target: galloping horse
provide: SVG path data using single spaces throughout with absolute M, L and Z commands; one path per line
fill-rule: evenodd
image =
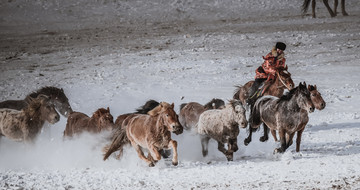
M 315 8 L 316 6 L 316 0 L 308 0 L 304 0 L 304 2 L 302 6 L 302 11 L 304 15 L 307 11 L 310 3 L 310 1 L 312 1 L 312 17 L 315 18 L 316 18 Z M 332 17 L 333 17 L 337 16 L 337 12 L 338 0 L 334 0 L 334 10 L 333 12 L 328 3 L 328 0 L 323 0 L 323 2 L 331 16 Z M 345 0 L 341 0 L 341 8 L 343 16 L 348 16 L 348 14 L 345 10 Z
M 114 125 L 113 121 L 113 117 L 110 113 L 110 111 L 109 106 L 107 109 L 103 108 L 99 108 L 98 110 L 93 113 L 92 117 L 90 117 L 83 113 L 77 112 L 73 112 L 69 115 L 64 133 L 64 137 L 67 136 L 71 137 L 76 134 L 79 134 L 86 131 L 92 133 L 99 133 L 102 131 L 107 130 L 109 131 L 113 129 Z
M 317 86 L 315 85 L 308 85 L 308 89 L 310 93 L 310 96 L 311 100 L 315 107 L 315 109 L 322 110 L 325 108 L 326 104 L 326 103 L 319 92 L 318 93 Z M 264 136 L 263 136 L 259 139 L 263 142 L 267 141 L 268 139 L 268 127 L 264 127 Z M 277 142 L 278 140 L 276 135 L 276 131 L 275 130 L 271 130 L 272 135 L 275 141 Z
M 291 90 L 295 86 L 291 77 L 291 75 L 288 71 L 287 72 L 288 68 L 287 66 L 284 68 L 280 68 L 276 70 L 276 76 L 274 81 L 269 84 L 265 84 L 265 86 L 268 85 L 268 87 L 264 89 L 262 95 L 270 95 L 274 96 L 279 97 L 283 95 L 285 89 Z M 249 95 L 248 96 L 248 91 L 254 82 L 255 81 L 249 81 L 243 86 L 238 86 L 236 92 L 232 98 L 241 100 L 244 105 L 246 105 L 246 101 Z M 244 144 L 247 145 L 251 142 L 252 138 L 251 140 L 253 130 L 252 130 L 249 125 L 248 131 L 249 133 L 248 137 L 244 140 Z M 260 139 L 260 141 L 265 141 L 262 139 Z M 265 125 L 264 128 L 266 127 Z M 266 130 L 268 129 L 263 129 Z
M 305 84 L 300 83 L 299 86 L 293 89 L 288 93 L 279 98 L 274 96 L 264 96 L 257 100 L 253 108 L 249 122 L 251 128 L 257 128 L 263 123 L 271 129 L 279 131 L 281 147 L 275 149 L 274 153 L 278 152 L 281 153 L 285 151 L 292 143 L 293 136 L 297 131 L 296 149 L 297 153 L 300 149 L 301 135 L 309 119 L 308 116 L 308 112 L 312 113 L 315 109 L 310 97 L 310 93 Z M 288 135 L 288 138 L 285 136 Z
M 63 89 L 55 88 L 57 87 L 46 86 L 26 96 L 27 97 L 23 100 L 9 100 L 1 102 L 0 103 L 0 108 L 8 108 L 18 110 L 20 110 L 24 108 L 29 104 L 30 98 L 36 98 L 39 94 L 43 94 L 49 97 L 52 101 L 52 102 L 55 106 L 55 107 L 63 116 L 68 117 L 68 116 L 72 111 L 72 109 L 65 94 Z
M 294 84 L 291 75 L 288 71 L 287 72 L 288 68 L 287 66 L 284 68 L 280 68 L 276 70 L 276 76 L 274 81 L 269 83 L 265 84 L 266 88 L 263 90 L 262 95 L 270 95 L 279 97 L 283 95 L 285 89 L 286 89 L 290 90 L 294 88 Z M 234 99 L 242 100 L 241 101 L 244 106 L 245 105 L 249 95 L 248 92 L 254 82 L 255 81 L 249 81 L 243 86 L 237 86 L 237 90 L 236 88 L 233 98 Z
M 220 109 L 225 107 L 225 104 L 223 100 L 214 98 L 211 101 L 204 105 L 202 105 L 196 102 L 192 102 L 186 103 L 180 105 L 179 122 L 186 130 L 190 130 L 195 128 L 195 127 L 198 122 L 200 116 L 204 111 L 212 109 Z
M 136 108 L 136 112 L 132 113 L 123 114 L 118 116 L 115 122 L 115 126 L 113 134 L 113 138 L 115 138 L 121 130 L 118 130 L 123 126 L 122 124 L 123 122 L 126 118 L 134 116 L 134 114 L 146 114 L 153 109 L 159 105 L 160 103 L 154 100 L 148 100 L 145 104 L 137 109 Z M 164 157 L 162 158 L 167 158 L 170 156 L 171 152 L 171 150 L 160 150 L 160 154 Z M 117 157 L 118 160 L 120 156 L 120 153 Z
M 245 109 L 242 104 L 240 100 L 233 100 L 223 109 L 213 109 L 205 111 L 200 115 L 199 120 L 197 126 L 197 133 L 200 134 L 201 141 L 202 147 L 202 153 L 204 157 L 208 154 L 208 143 L 211 138 L 215 139 L 218 143 L 218 150 L 222 152 L 226 157 L 228 161 L 233 161 L 233 153 L 238 150 L 237 141 L 237 137 L 239 133 L 239 126 L 244 129 L 247 125 L 247 122 L 245 113 Z M 228 146 L 228 150 L 225 149 L 224 145 L 226 142 Z
M 182 133 L 183 129 L 178 120 L 177 115 L 174 110 L 174 104 L 169 104 L 165 102 L 161 102 L 157 107 L 145 114 L 136 114 L 131 117 L 127 117 L 123 122 L 123 126 L 118 130 L 118 135 L 113 140 L 111 145 L 104 149 L 108 149 L 104 155 L 104 161 L 116 150 L 120 150 L 120 156 L 122 155 L 123 147 L 130 142 L 137 152 L 139 157 L 143 160 L 150 166 L 154 166 L 157 161 L 161 159 L 161 156 L 158 150 L 173 148 L 173 153 L 172 165 L 178 165 L 177 142 L 171 139 L 171 132 L 178 134 Z M 145 157 L 142 148 L 146 148 L 149 152 L 148 157 Z
M 51 102 L 50 98 L 44 95 L 40 94 L 37 98 L 33 98 L 29 97 L 27 101 L 28 105 L 20 111 L 13 109 L 4 108 L 0 109 L 0 137 L 5 136 L 13 140 L 18 141 L 33 142 L 37 135 L 40 133 L 45 121 L 47 121 L 52 124 L 58 122 L 60 117 L 56 111 L 53 104 Z

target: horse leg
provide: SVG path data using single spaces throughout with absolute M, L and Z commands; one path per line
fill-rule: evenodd
M 201 140 L 202 150 L 203 157 L 207 156 L 208 152 L 208 145 L 210 138 L 210 137 L 205 136 L 201 136 Z
M 173 155 L 172 164 L 175 166 L 179 165 L 178 164 L 178 160 L 177 145 L 177 141 L 173 140 L 172 139 L 169 143 L 173 150 Z
M 286 142 L 286 148 L 290 147 L 293 143 L 293 138 L 295 134 L 296 133 L 291 133 L 293 134 L 288 135 Z
M 149 151 L 149 152 L 153 158 L 157 161 L 161 159 L 161 154 L 160 154 L 158 149 L 154 146 L 153 145 L 149 145 L 148 149 Z
M 316 18 L 315 7 L 316 9 L 316 0 L 312 0 L 312 17 L 315 18 Z
M 271 128 L 271 132 L 275 142 L 278 142 L 276 131 L 277 130 L 272 130 Z
M 233 161 L 233 151 L 229 150 L 226 150 L 223 143 L 222 143 L 218 141 L 218 150 L 223 153 L 226 157 L 228 161 Z M 230 147 L 231 146 L 227 147 L 230 148 Z
M 286 145 L 286 135 L 285 130 L 281 129 L 280 128 L 279 133 L 281 146 L 280 148 L 276 148 L 274 151 L 274 153 L 281 153 L 285 152 L 286 148 L 287 148 Z
M 335 16 L 337 16 L 337 12 L 338 0 L 334 0 L 334 12 Z
M 131 141 L 131 143 L 134 148 L 138 154 L 138 155 L 140 158 L 141 159 L 145 161 L 150 167 L 154 167 L 155 166 L 154 162 L 153 162 L 149 159 L 145 157 L 143 151 L 142 151 L 140 146 L 135 143 L 136 142 Z
M 343 16 L 348 16 L 348 14 L 345 10 L 345 0 L 341 0 L 341 7 Z
M 263 125 L 264 130 L 263 128 L 264 134 L 261 138 L 260 136 L 260 141 L 263 142 L 267 141 L 268 139 L 269 128 L 268 127 L 264 122 Z
M 330 12 L 331 17 L 335 17 L 336 16 L 330 7 L 328 3 L 328 0 L 323 0 L 324 5 L 325 5 L 328 10 L 329 14 Z
M 299 152 L 300 151 L 300 147 L 301 137 L 304 130 L 303 128 L 302 130 L 301 130 L 297 132 L 296 147 L 296 152 Z
M 238 150 L 237 139 L 237 138 L 233 139 L 229 139 L 228 146 L 228 150 L 230 150 L 234 152 L 236 152 Z

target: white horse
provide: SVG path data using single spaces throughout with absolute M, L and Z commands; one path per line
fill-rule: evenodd
M 231 100 L 224 109 L 218 109 L 208 110 L 204 112 L 200 115 L 199 121 L 197 125 L 197 131 L 200 135 L 202 147 L 202 153 L 205 158 L 208 152 L 208 144 L 210 139 L 212 138 L 218 142 L 218 150 L 222 152 L 226 156 L 228 161 L 233 161 L 233 153 L 238 150 L 237 141 L 237 137 L 239 133 L 239 126 L 244 129 L 247 125 L 247 122 L 245 113 L 245 109 L 240 100 Z M 228 146 L 228 150 L 225 149 L 224 145 L 226 142 Z

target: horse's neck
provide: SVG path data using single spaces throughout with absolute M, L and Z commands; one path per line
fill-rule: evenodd
M 31 115 L 23 113 L 25 116 L 25 120 L 27 125 L 25 126 L 28 126 L 29 131 L 36 132 L 40 131 L 42 128 L 45 122 L 46 121 L 42 119 L 40 115 L 35 115 L 37 114 Z
M 89 118 L 87 127 L 90 129 L 98 131 L 98 129 L 99 131 L 101 126 L 100 119 L 101 118 L 96 118 L 93 116 Z
M 158 133 L 163 132 L 169 131 L 167 129 L 166 123 L 165 125 L 163 115 L 159 114 L 157 116 L 153 116 L 157 118 L 151 118 L 156 120 L 156 124 L 155 129 Z
M 270 85 L 268 90 L 268 94 L 271 95 L 278 97 L 282 96 L 283 95 L 285 86 L 282 83 L 279 79 L 279 77 L 277 76 L 274 82 Z
M 291 98 L 286 105 L 287 109 L 292 112 L 297 112 L 301 109 L 296 100 L 296 95 L 294 94 Z

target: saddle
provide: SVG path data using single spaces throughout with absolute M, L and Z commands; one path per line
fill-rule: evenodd
M 251 97 L 248 98 L 253 99 L 255 100 L 264 95 L 264 93 L 268 87 L 272 84 L 273 80 L 267 80 L 263 82 Z

